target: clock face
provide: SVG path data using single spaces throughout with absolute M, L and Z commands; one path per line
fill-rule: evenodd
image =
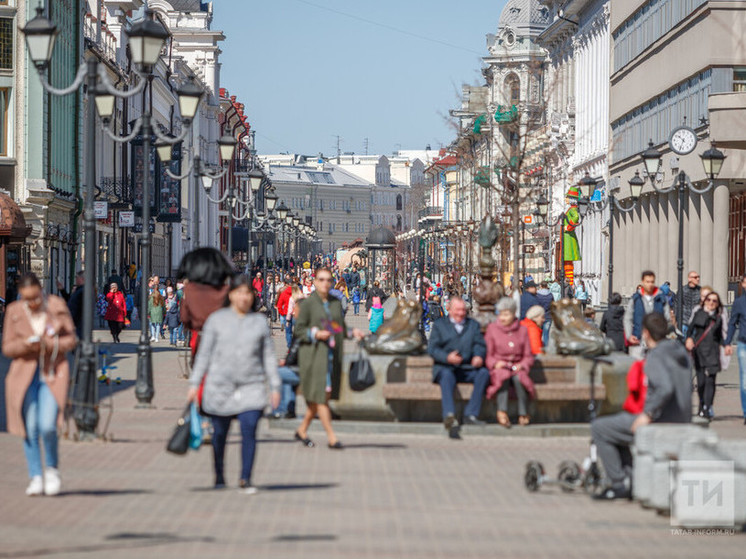
M 685 155 L 692 152 L 695 148 L 697 144 L 697 137 L 695 132 L 691 128 L 685 127 L 679 127 L 672 132 L 669 142 L 669 145 L 672 151 L 680 155 Z

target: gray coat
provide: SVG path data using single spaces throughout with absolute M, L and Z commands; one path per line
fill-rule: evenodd
M 265 386 L 267 379 L 272 391 L 279 391 L 281 386 L 273 344 L 266 318 L 263 314 L 252 313 L 242 316 L 230 308 L 223 308 L 211 314 L 204 325 L 190 380 L 192 387 L 198 387 L 206 373 L 203 396 L 202 407 L 206 413 L 221 416 L 232 416 L 246 411 L 263 409 L 269 403 Z
M 654 422 L 687 423 L 691 421 L 691 401 L 692 387 L 691 364 L 688 353 L 680 342 L 672 340 L 662 340 L 648 353 L 645 363 L 644 368 L 648 383 L 644 412 L 650 416 Z

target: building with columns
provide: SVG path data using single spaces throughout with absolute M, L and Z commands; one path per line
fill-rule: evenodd
M 684 204 L 683 266 L 684 282 L 689 269 L 700 271 L 702 285 L 711 285 L 728 303 L 736 296 L 739 277 L 746 269 L 743 238 L 746 233 L 746 161 L 743 137 L 746 107 L 742 84 L 746 75 L 746 46 L 741 39 L 746 25 L 746 1 L 722 2 L 699 0 L 660 0 L 653 2 L 634 0 L 617 0 L 611 3 L 610 29 L 612 38 L 609 117 L 611 129 L 610 176 L 620 179 L 614 190 L 618 197 L 629 203 L 628 181 L 643 167 L 639 154 L 647 148 L 649 140 L 663 155 L 663 163 L 656 178 L 658 189 L 667 189 L 680 171 L 685 171 L 698 189 L 708 185 L 699 156 L 714 140 L 727 157 L 713 188 L 703 195 L 688 191 Z M 650 269 L 656 271 L 659 284 L 668 279 L 676 290 L 679 231 L 678 194 L 675 190 L 661 194 L 647 181 L 635 210 L 629 213 L 616 212 L 614 219 L 614 290 L 630 295 L 638 283 L 641 270 Z M 670 132 L 684 124 L 694 129 L 700 144 L 689 154 L 679 157 L 668 148 Z
M 609 180 L 607 154 L 608 149 L 609 71 L 610 36 L 609 32 L 610 0 L 548 0 L 544 3 L 552 10 L 552 21 L 538 38 L 547 51 L 549 60 L 546 82 L 547 108 L 547 133 L 551 145 L 545 153 L 550 166 L 547 180 L 554 216 L 565 208 L 564 196 L 570 186 L 576 184 L 588 173 L 597 183 L 598 191 L 593 206 L 599 206 L 604 202 L 606 189 Z M 575 277 L 584 282 L 592 304 L 597 305 L 608 298 L 603 290 L 604 278 L 607 272 L 609 211 L 607 207 L 604 211 L 590 211 L 577 231 L 583 259 L 575 264 Z M 555 251 L 559 250 L 558 231 L 551 231 L 551 240 Z

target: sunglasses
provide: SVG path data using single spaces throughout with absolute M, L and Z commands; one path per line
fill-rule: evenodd
M 705 300 L 705 302 L 714 302 L 719 303 L 719 299 L 716 297 L 707 297 Z

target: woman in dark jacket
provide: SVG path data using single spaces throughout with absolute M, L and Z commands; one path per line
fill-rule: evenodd
M 610 306 L 604 313 L 600 325 L 600 329 L 614 344 L 618 351 L 627 351 L 624 341 L 624 329 L 623 322 L 624 312 L 624 307 L 621 306 L 622 300 L 621 294 L 614 292 L 609 300 Z
M 696 311 L 689 324 L 687 332 L 686 347 L 693 355 L 697 381 L 697 389 L 699 397 L 699 416 L 714 419 L 714 413 L 712 408 L 715 390 L 716 376 L 721 369 L 720 358 L 720 349 L 724 344 L 727 332 L 727 321 L 723 320 L 722 306 L 719 295 L 713 291 L 706 296 L 703 303 L 703 307 Z

